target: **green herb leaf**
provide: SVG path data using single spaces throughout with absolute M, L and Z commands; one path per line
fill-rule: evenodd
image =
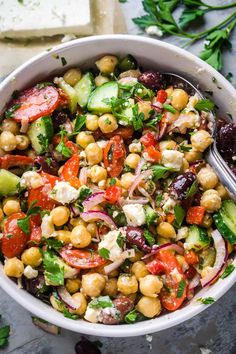
M 34 200 L 30 205 L 27 212 L 27 216 L 32 215 L 36 215 L 40 213 L 41 209 L 39 206 L 36 206 L 37 202 L 37 200 Z
M 42 83 L 38 83 L 36 86 L 37 90 L 38 88 L 39 90 L 48 86 L 54 86 L 52 82 L 40 82 Z
M 14 104 L 16 105 L 12 105 L 5 113 L 5 117 L 8 118 L 10 118 L 14 116 L 14 112 L 20 108 L 21 106 L 21 104 Z
M 89 188 L 84 186 L 80 188 L 79 191 L 79 195 L 78 202 L 81 203 L 92 194 L 92 190 Z
M 17 220 L 17 224 L 22 231 L 27 235 L 29 236 L 30 234 L 30 216 L 26 216 L 28 217 L 22 218 Z
M 126 314 L 124 319 L 126 323 L 130 324 L 142 321 L 146 319 L 146 317 L 141 314 L 141 313 L 136 310 L 134 310 L 130 311 L 130 312 Z
M 207 305 L 211 304 L 215 302 L 215 299 L 212 297 L 209 297 L 205 298 L 199 298 L 196 300 L 202 303 L 202 304 Z
M 155 222 L 156 222 L 156 221 L 158 217 L 158 215 L 156 211 L 148 205 L 145 205 L 144 207 L 146 223 L 147 223 L 148 227 Z
M 221 276 L 222 279 L 225 279 L 227 277 L 234 271 L 235 267 L 233 264 L 231 264 L 227 266 L 224 271 L 222 275 Z
M 186 152 L 187 152 L 191 151 L 192 147 L 187 146 L 183 145 L 180 144 L 179 146 L 181 150 L 181 151 Z
M 61 60 L 62 66 L 65 66 L 67 63 L 66 59 L 63 57 L 61 57 Z
M 47 245 L 49 250 L 51 250 L 60 251 L 63 246 L 63 243 L 59 240 L 55 239 L 57 238 L 52 237 L 50 238 L 46 238 L 45 241 Z
M 99 255 L 103 258 L 105 259 L 109 259 L 110 253 L 110 251 L 109 250 L 105 248 L 102 248 L 98 250 Z
M 143 112 L 139 113 L 138 111 L 139 107 L 138 109 L 138 104 L 135 104 L 132 108 L 133 115 L 132 122 L 133 126 L 135 131 L 140 130 L 143 126 L 143 122 L 145 117 Z
M 7 325 L 0 328 L 0 348 L 3 348 L 8 345 L 8 338 L 10 334 L 10 327 L 11 326 Z
M 74 133 L 76 134 L 81 131 L 81 130 L 84 126 L 86 121 L 86 116 L 84 115 L 76 115 L 76 117 L 74 129 Z
M 118 236 L 116 241 L 118 245 L 121 249 L 123 249 L 125 243 L 125 239 L 121 232 L 118 234 Z
M 152 168 L 153 173 L 153 177 L 154 181 L 156 181 L 164 177 L 164 176 L 166 172 L 171 170 L 172 169 L 161 165 L 153 165 Z
M 195 109 L 199 111 L 203 111 L 208 112 L 214 109 L 214 105 L 215 106 L 213 102 L 208 99 L 203 99 L 199 101 L 198 101 L 194 107 Z
M 186 286 L 186 282 L 185 280 L 181 280 L 178 286 L 178 289 L 176 297 L 179 298 L 181 298 L 184 292 Z
M 187 27 L 193 22 L 202 18 L 206 12 L 206 10 L 198 9 L 192 8 L 194 9 L 185 9 L 182 13 L 179 19 L 179 24 L 182 29 L 186 28 Z
M 185 215 L 186 214 L 184 209 L 178 204 L 177 203 L 174 207 L 174 214 L 175 216 L 174 225 L 176 228 L 180 228 L 183 222 Z
M 56 150 L 62 154 L 64 156 L 68 158 L 71 157 L 72 153 L 70 149 L 65 145 L 64 140 L 64 136 L 68 134 L 67 133 L 65 130 L 61 130 L 59 134 L 60 134 L 61 138 L 60 143 L 57 145 Z
M 160 207 L 162 199 L 163 199 L 163 195 L 162 194 L 158 194 L 160 195 L 157 195 L 156 200 L 156 206 L 159 207 Z
M 160 122 L 161 118 L 162 120 L 162 115 L 158 114 L 160 115 L 158 115 L 155 117 L 147 121 L 145 121 L 144 125 L 152 128 L 155 129 L 157 128 L 157 123 Z
M 73 320 L 77 320 L 79 317 L 78 315 L 70 313 L 68 309 L 66 307 L 63 311 L 63 313 L 64 317 L 69 318 Z
M 198 183 L 196 179 L 191 186 L 187 191 L 186 196 L 185 198 L 189 198 L 196 194 L 196 193 L 198 189 Z
M 110 187 L 111 186 L 116 185 L 116 178 L 112 177 L 109 182 Z
M 163 108 L 169 112 L 174 113 L 172 114 L 176 113 L 176 109 L 172 106 L 168 104 L 163 104 Z
M 153 246 L 155 243 L 155 238 L 151 232 L 149 230 L 145 229 L 144 232 L 144 237 L 150 246 Z
M 104 308 L 110 308 L 114 307 L 113 303 L 109 296 L 101 296 L 97 298 L 94 298 L 88 305 L 88 307 L 95 309 Z
M 44 250 L 42 251 L 43 257 L 43 263 L 45 271 L 44 272 L 45 275 L 50 284 L 54 286 L 64 285 L 64 267 L 60 266 L 58 263 L 58 258 L 53 251 L 49 250 Z
M 48 149 L 49 145 L 49 141 L 47 137 L 45 135 L 41 134 L 40 133 L 37 137 L 40 144 L 42 148 L 42 153 L 45 153 Z

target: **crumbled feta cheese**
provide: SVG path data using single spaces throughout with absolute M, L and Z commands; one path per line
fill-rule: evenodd
M 178 270 L 176 269 L 178 268 L 174 268 L 170 273 L 171 276 L 173 277 L 174 281 L 179 282 L 182 280 L 183 276 L 184 275 L 180 274 Z
M 100 319 L 101 315 L 101 309 L 95 309 L 91 308 L 88 306 L 85 313 L 84 318 L 88 321 L 94 323 L 98 323 Z
M 187 238 L 188 234 L 188 227 L 184 226 L 179 229 L 178 230 L 177 234 L 176 241 Z
M 24 272 L 24 276 L 28 279 L 32 279 L 37 277 L 38 275 L 38 270 L 34 269 L 29 265 L 25 267 Z
M 20 181 L 20 186 L 23 187 L 30 188 L 34 189 L 39 187 L 43 185 L 44 185 L 44 183 L 42 177 L 37 172 L 33 171 L 28 171 L 24 173 L 23 174 Z
M 155 35 L 159 37 L 162 37 L 163 36 L 163 32 L 162 31 L 158 26 L 152 25 L 148 27 L 145 30 L 145 32 L 149 35 Z
M 55 231 L 54 224 L 52 220 L 52 216 L 50 215 L 44 215 L 42 219 L 41 227 L 42 235 L 43 237 L 48 238 L 55 235 Z
M 132 153 L 136 153 L 141 152 L 142 148 L 141 143 L 139 142 L 135 143 L 131 143 L 129 146 L 129 151 Z
M 173 123 L 175 129 L 176 127 L 180 133 L 185 134 L 188 128 L 189 129 L 193 129 L 197 126 L 199 126 L 200 121 L 200 117 L 199 113 L 191 108 L 191 109 L 186 108 L 180 115 L 177 120 Z
M 71 186 L 69 182 L 65 182 L 61 181 L 63 182 L 57 182 L 50 194 L 50 198 L 51 198 L 63 204 L 68 204 L 76 200 L 79 196 L 79 190 L 78 190 Z
M 105 236 L 104 234 L 103 240 L 99 243 L 98 248 L 99 250 L 103 248 L 107 249 L 109 252 L 109 258 L 111 261 L 115 261 L 121 259 L 123 250 L 120 247 L 117 241 L 117 240 L 119 236 L 123 236 L 125 238 L 124 232 L 117 230 L 116 230 L 108 232 Z
M 108 141 L 106 140 L 99 140 L 101 141 L 97 141 L 98 146 L 102 149 L 104 149 L 107 144 Z
M 123 206 L 123 210 L 125 214 L 127 221 L 128 225 L 133 226 L 140 226 L 144 224 L 145 224 L 145 214 L 143 206 L 140 204 L 129 204 Z
M 170 168 L 176 171 L 179 171 L 181 168 L 182 167 L 184 154 L 178 151 L 174 150 L 164 150 L 162 153 L 162 164 L 166 167 Z
M 166 213 L 172 212 L 176 204 L 176 201 L 173 199 L 169 197 L 165 202 L 163 206 L 163 207 L 164 212 L 168 212 Z
M 199 94 L 195 94 L 194 96 L 190 96 L 189 101 L 186 107 L 188 108 L 192 108 L 193 109 L 199 100 L 201 98 L 197 95 Z
M 118 310 L 114 307 L 107 307 L 103 309 L 102 310 L 101 316 L 102 315 L 107 315 L 112 317 L 116 319 L 119 319 L 121 315 L 120 311 Z

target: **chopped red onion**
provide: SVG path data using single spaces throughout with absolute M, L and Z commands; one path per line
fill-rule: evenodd
M 216 280 L 223 268 L 228 257 L 228 254 L 227 245 L 221 234 L 220 234 L 218 230 L 214 230 L 212 233 L 212 237 L 214 241 L 214 245 L 216 250 L 216 256 L 215 263 L 211 271 L 208 272 L 206 276 L 201 279 L 201 283 L 202 287 L 210 286 L 208 285 L 212 284 L 212 282 Z
M 84 168 L 81 168 L 79 176 L 79 179 L 81 183 L 81 185 L 86 185 L 87 181 L 87 175 L 88 173 L 87 168 L 83 167 Z
M 191 290 L 195 288 L 199 285 L 200 281 L 200 276 L 197 272 L 194 277 L 193 277 L 189 283 L 189 290 Z
M 167 243 L 159 246 L 153 246 L 152 251 L 148 254 L 143 257 L 142 256 L 142 260 L 144 260 L 158 253 L 159 251 L 164 250 L 173 250 L 180 254 L 182 254 L 184 253 L 184 249 L 178 245 L 176 244 L 171 243 Z
M 105 201 L 104 195 L 106 194 L 103 192 L 96 192 L 85 199 L 82 204 L 85 209 L 85 211 L 91 210 L 93 207 Z
M 110 264 L 104 267 L 104 270 L 105 274 L 108 274 L 112 272 L 112 271 L 117 269 L 123 263 L 125 259 L 134 257 L 135 255 L 135 250 L 133 249 L 128 249 L 123 252 L 122 251 L 121 258 L 118 260 L 117 260 Z
M 163 104 L 161 102 L 157 101 L 152 104 L 151 105 L 151 106 L 154 110 L 161 111 L 163 107 Z
M 79 208 L 76 207 L 72 205 L 71 204 L 70 209 L 73 214 L 73 216 L 79 216 L 80 212 Z
M 67 119 L 64 124 L 63 124 L 66 131 L 70 134 L 73 132 L 73 128 L 70 120 L 68 119 Z
M 71 309 L 74 310 L 80 306 L 80 302 L 79 301 L 72 298 L 72 297 L 66 289 L 65 287 L 61 286 L 57 288 L 58 295 L 62 301 L 63 302 Z
M 117 229 L 117 227 L 113 220 L 108 214 L 103 211 L 89 210 L 91 211 L 84 212 L 80 214 L 81 217 L 85 222 L 99 219 L 104 221 L 111 229 Z
M 140 187 L 138 187 L 139 192 L 145 196 L 146 197 L 147 197 L 153 209 L 155 209 L 155 203 L 151 196 L 144 188 Z
M 149 201 L 149 199 L 140 197 L 133 197 L 132 199 L 128 199 L 130 198 L 125 199 L 122 197 L 119 199 L 119 203 L 121 207 L 128 204 L 147 204 Z
M 135 175 L 139 175 L 141 172 L 143 166 L 145 162 L 145 160 L 141 158 L 135 170 Z
M 132 196 L 134 191 L 139 184 L 143 179 L 146 179 L 152 175 L 152 170 L 147 170 L 143 172 L 136 176 L 132 184 L 131 185 L 129 193 L 129 196 Z

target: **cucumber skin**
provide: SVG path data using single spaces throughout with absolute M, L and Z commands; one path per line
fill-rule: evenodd
M 91 94 L 89 98 L 87 106 L 88 110 L 96 114 L 110 113 L 111 112 L 111 108 L 110 106 L 101 101 L 106 98 L 118 97 L 118 85 L 115 81 L 111 81 L 111 82 L 104 83 L 104 84 L 96 88 Z M 112 95 L 107 94 L 107 95 L 103 97 L 100 93 L 101 92 L 105 89 L 105 90 L 109 88 L 110 86 L 112 90 L 113 88 L 114 90 L 114 95 L 112 91 Z M 96 96 L 101 96 L 102 98 L 103 99 L 97 100 Z M 100 107 L 97 106 L 100 104 Z M 94 101 L 96 102 L 94 105 Z
M 228 227 L 224 222 L 222 215 L 221 215 L 219 211 L 218 213 L 214 214 L 213 217 L 215 224 L 218 230 L 230 244 L 235 244 L 236 242 L 236 236 Z
M 41 133 L 46 139 L 51 140 L 53 136 L 53 125 L 52 120 L 50 116 L 45 116 L 38 119 L 34 122 L 31 125 L 28 132 L 28 135 L 30 139 L 32 146 L 36 152 L 36 153 L 40 155 L 44 153 L 46 151 L 40 146 L 40 142 L 38 141 L 38 137 Z M 45 129 L 40 132 L 40 126 L 39 128 L 40 123 L 41 125 L 43 124 Z M 38 130 L 38 134 L 34 134 L 37 132 Z M 46 131 L 46 136 L 45 134 Z
M 189 229 L 189 233 L 187 238 L 186 239 L 186 243 L 188 246 L 189 244 L 188 249 L 192 249 L 199 250 L 209 246 L 210 242 L 210 239 L 206 231 L 196 225 L 191 225 Z
M 5 196 L 17 194 L 19 192 L 18 187 L 18 186 L 20 182 L 20 177 L 17 176 L 9 171 L 8 171 L 4 169 L 0 169 L 0 196 Z
M 92 92 L 95 87 L 94 78 L 92 74 L 93 73 L 87 72 L 79 81 L 74 87 L 77 97 L 77 101 L 80 106 L 80 107 L 84 108 L 87 106 L 89 98 Z M 83 91 L 83 87 L 79 87 L 84 83 L 85 86 L 86 84 L 90 86 L 90 87 L 87 86 L 88 89 L 86 95 L 85 94 Z M 80 90 L 81 92 L 81 97 L 83 98 L 80 98 Z
M 66 83 L 64 79 L 61 77 L 59 77 L 58 80 L 57 84 L 63 91 L 68 96 L 69 100 L 69 108 L 72 114 L 76 112 L 77 104 L 77 97 L 76 92 L 73 87 Z
M 227 214 L 227 215 L 230 219 L 235 225 L 236 227 L 236 207 L 235 203 L 231 200 L 224 200 L 222 203 L 222 205 L 220 211 L 223 211 L 223 213 Z

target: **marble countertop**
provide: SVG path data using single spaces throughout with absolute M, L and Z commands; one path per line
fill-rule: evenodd
M 152 335 L 151 342 L 147 341 L 146 336 L 142 336 L 135 338 L 100 338 L 89 336 L 87 337 L 93 341 L 99 339 L 103 345 L 101 350 L 103 354 L 126 354 L 130 353 L 145 354 L 155 354 L 159 353 L 174 354 L 197 354 L 203 352 L 203 349 L 207 349 L 204 354 L 236 354 L 236 317 L 234 312 L 236 308 L 236 283 L 219 301 L 208 308 L 202 313 L 180 325 Z M 0 312 L 3 316 L 2 324 L 11 324 L 11 334 L 8 347 L 0 352 L 7 354 L 74 354 L 74 344 L 80 339 L 80 335 L 66 330 L 62 330 L 60 335 L 56 336 L 50 335 L 35 327 L 32 323 L 30 314 L 0 289 Z M 126 20 L 128 29 L 128 33 L 140 35 L 139 29 L 133 24 L 131 19 L 142 14 L 141 0 L 129 0 L 126 4 L 122 5 Z M 234 31 L 233 38 L 233 50 L 225 52 L 224 59 L 224 75 L 231 71 L 234 75 L 234 81 L 236 81 L 236 31 Z M 202 47 L 202 43 L 198 43 L 187 50 L 197 54 Z M 207 25 L 215 25 L 215 14 L 212 13 L 208 15 Z M 178 46 L 182 44 L 180 40 L 172 37 L 163 39 Z M 225 12 L 217 11 L 217 22 L 225 19 Z M 226 4 L 233 1 L 212 0 L 208 3 L 215 4 Z

